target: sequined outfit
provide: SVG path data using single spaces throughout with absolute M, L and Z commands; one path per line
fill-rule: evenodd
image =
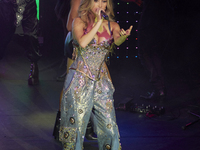
M 94 39 L 84 48 L 81 48 L 75 40 L 74 43 L 78 46 L 74 48 L 76 48 L 77 52 L 77 56 L 74 62 L 71 66 L 68 74 L 66 78 L 63 91 L 64 93 L 61 105 L 61 116 L 60 141 L 62 141 L 64 150 L 79 150 L 83 149 L 83 142 L 86 129 L 90 116 L 91 116 L 94 125 L 94 129 L 97 135 L 98 139 L 99 150 L 106 150 L 108 149 L 117 150 L 121 149 L 119 138 L 118 125 L 117 127 L 113 99 L 114 88 L 111 80 L 109 79 L 106 67 L 105 66 L 105 58 L 109 51 L 113 42 L 113 38 L 101 42 L 98 45 Z

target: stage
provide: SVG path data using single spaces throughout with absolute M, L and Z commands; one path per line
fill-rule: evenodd
M 200 90 L 199 83 L 197 79 L 188 78 L 179 71 L 175 69 L 177 74 L 172 75 L 171 68 L 165 70 L 167 94 L 166 100 L 162 101 L 149 101 L 140 99 L 140 95 L 146 93 L 151 87 L 148 81 L 149 79 L 143 67 L 138 59 L 133 60 L 129 59 L 117 60 L 112 58 L 109 67 L 111 76 L 115 87 L 115 92 L 114 96 L 116 109 L 118 104 L 130 102 L 139 106 L 146 105 L 161 107 L 165 108 L 165 113 L 161 115 L 146 116 L 146 113 L 136 112 L 128 110 L 115 110 L 121 138 L 122 149 L 127 150 L 189 150 L 196 150 L 200 149 L 200 122 L 195 123 L 184 130 L 181 127 L 198 119 L 196 116 L 192 115 L 188 112 L 200 113 Z M 43 56 L 39 62 L 39 85 L 29 86 L 27 81 L 28 77 L 30 64 L 25 55 L 24 50 L 15 43 L 11 41 L 8 47 L 7 54 L 0 63 L 0 139 L 0 150 L 62 150 L 62 146 L 52 135 L 57 112 L 59 104 L 59 97 L 63 86 L 63 82 L 57 82 L 55 79 L 65 71 L 65 65 L 61 65 L 62 61 L 62 56 Z M 98 146 L 96 141 L 89 141 L 85 140 L 84 147 L 87 150 L 98 150 Z

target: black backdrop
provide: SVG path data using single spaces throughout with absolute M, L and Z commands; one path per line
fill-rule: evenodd
M 172 10 L 170 26 L 170 35 L 167 46 L 164 52 L 163 59 L 164 65 L 170 72 L 171 70 L 175 71 L 179 70 L 188 73 L 188 69 L 193 72 L 198 73 L 200 68 L 199 64 L 200 50 L 199 38 L 200 32 L 200 17 L 199 0 L 168 0 Z M 42 50 L 43 56 L 62 57 L 63 55 L 64 32 L 62 22 L 58 20 L 55 14 L 54 7 L 55 9 L 56 0 L 48 0 L 48 4 L 44 1 L 40 1 L 40 34 L 44 39 L 42 46 Z M 114 0 L 115 7 L 116 21 L 120 20 L 119 25 L 125 29 L 131 25 L 135 25 L 134 26 L 131 37 L 129 37 L 129 40 L 120 46 L 120 50 L 116 50 L 114 55 L 111 58 L 111 62 L 118 63 L 116 62 L 125 63 L 129 63 L 139 62 L 138 58 L 136 58 L 137 54 L 137 50 L 135 47 L 137 46 L 137 42 L 135 39 L 137 38 L 137 34 L 135 30 L 137 29 L 137 25 L 136 20 L 139 20 L 140 16 L 135 14 L 136 11 L 141 12 L 142 9 L 131 1 L 129 5 L 125 2 L 118 0 Z M 129 50 L 125 50 L 128 45 Z M 120 5 L 116 5 L 119 1 Z M 129 23 L 125 22 L 129 19 Z M 116 59 L 118 55 L 120 59 Z M 121 13 L 117 14 L 118 10 Z M 126 13 L 128 10 L 129 14 Z M 128 61 L 126 56 L 128 56 Z

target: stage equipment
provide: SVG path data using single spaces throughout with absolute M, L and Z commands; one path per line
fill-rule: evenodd
M 198 119 L 185 125 L 186 126 L 182 126 L 183 131 L 184 130 L 190 126 L 198 122 L 199 120 L 200 122 L 200 115 L 194 113 L 189 111 L 188 113 L 189 113 L 197 117 L 198 117 Z
M 161 115 L 165 114 L 165 109 L 162 105 L 161 107 L 148 105 L 143 105 L 145 104 L 138 105 L 137 103 L 133 103 L 133 99 L 132 99 L 128 101 L 125 100 L 125 102 L 119 103 L 117 107 L 116 106 L 116 110 L 121 110 L 133 112 L 146 114 L 147 117 L 152 117 L 156 115 L 158 116 Z

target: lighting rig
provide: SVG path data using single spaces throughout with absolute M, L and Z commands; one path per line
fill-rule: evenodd
M 118 46 L 116 46 L 114 57 L 114 59 L 120 60 L 133 59 L 138 59 L 138 53 L 137 34 L 137 30 L 139 19 L 141 15 L 141 12 L 142 8 L 135 3 L 133 2 L 125 2 L 120 0 L 116 0 L 114 5 L 115 17 L 115 21 L 119 24 L 121 28 L 128 29 L 132 24 L 133 26 L 133 28 L 131 34 L 122 45 Z

